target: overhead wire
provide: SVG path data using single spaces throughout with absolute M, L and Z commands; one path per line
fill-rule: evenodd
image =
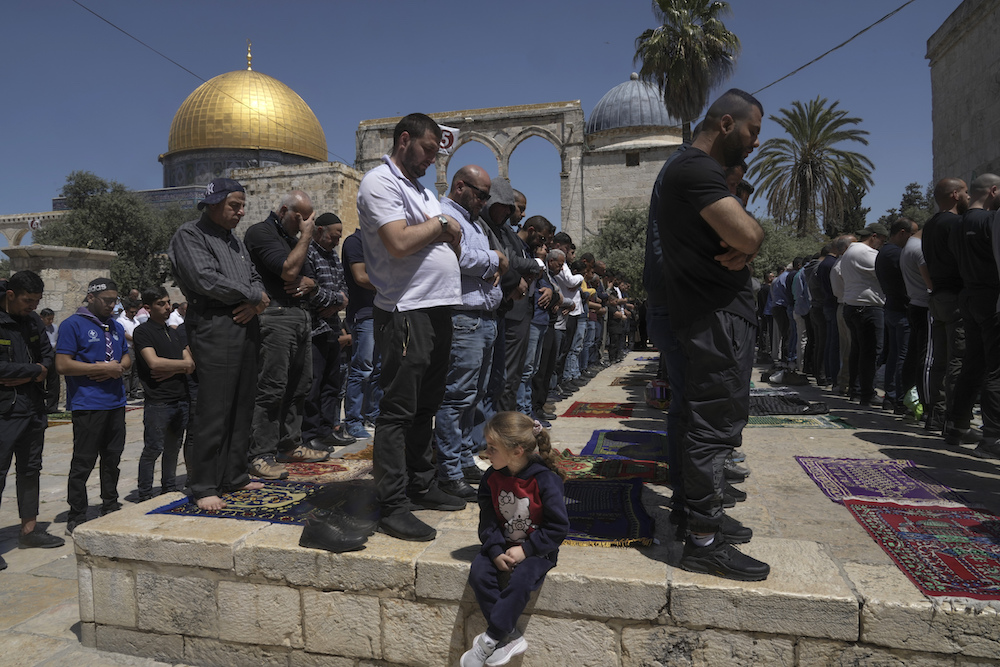
M 116 30 L 143 46 L 202 82 L 211 85 L 216 90 L 253 113 L 263 116 L 261 112 L 217 86 L 212 85 L 208 80 L 168 56 L 88 7 L 78 0 L 70 0 L 75 4 Z M 347 159 L 331 151 L 327 147 L 299 134 L 293 129 L 274 119 L 267 119 L 271 122 L 293 135 L 297 136 L 305 142 L 324 150 L 328 156 L 332 156 L 341 160 L 346 164 L 351 164 Z

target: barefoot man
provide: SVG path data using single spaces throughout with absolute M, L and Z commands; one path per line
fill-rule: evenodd
M 192 498 L 201 509 L 216 510 L 226 507 L 220 495 L 234 490 L 263 488 L 261 483 L 251 481 L 247 468 L 249 432 L 257 382 L 257 354 L 260 342 L 259 314 L 268 306 L 269 298 L 243 244 L 232 232 L 245 214 L 246 191 L 236 180 L 218 177 L 207 186 L 205 196 L 198 206 L 203 212 L 201 218 L 182 225 L 173 237 L 168 252 L 177 281 L 189 302 L 185 323 L 191 352 L 198 370 L 200 395 L 211 398 L 197 402 L 192 429 L 198 435 L 192 448 L 186 454 L 188 484 Z

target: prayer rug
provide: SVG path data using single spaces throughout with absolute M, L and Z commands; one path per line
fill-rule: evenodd
M 751 396 L 749 400 L 749 414 L 755 416 L 778 415 L 810 415 L 825 414 L 829 412 L 829 408 L 825 403 L 819 402 L 812 403 L 797 396 Z
M 749 418 L 748 427 L 781 427 L 834 429 L 838 428 L 849 429 L 855 428 L 845 421 L 842 417 L 818 415 L 802 416 L 761 416 L 751 415 Z
M 327 461 L 315 463 L 288 463 L 284 464 L 288 470 L 290 480 L 320 484 L 357 479 L 371 472 L 373 467 L 371 461 L 331 459 Z
M 1000 600 L 1000 518 L 984 511 L 965 508 L 880 502 L 846 499 L 845 504 L 851 513 L 911 581 L 925 594 L 931 596 L 960 596 L 983 600 Z
M 576 546 L 617 547 L 646 546 L 653 544 L 654 521 L 641 504 L 642 481 L 637 479 L 612 481 L 570 480 L 565 482 L 564 493 L 570 524 L 570 530 L 565 543 Z
M 344 454 L 339 457 L 342 460 L 373 460 L 373 445 L 369 444 L 363 449 L 359 451 Z
M 659 356 L 638 356 L 633 359 L 633 361 L 658 362 L 659 362 L 660 358 Z
M 645 387 L 648 382 L 653 379 L 653 376 L 646 375 L 642 376 L 621 376 L 614 378 L 610 384 L 610 386 L 640 386 Z
M 227 507 L 221 510 L 201 510 L 190 498 L 186 497 L 148 512 L 148 514 L 163 514 L 261 521 L 297 525 L 303 525 L 307 513 L 314 508 L 307 500 L 321 488 L 316 484 L 300 481 L 285 481 L 265 480 L 265 489 L 255 490 L 242 490 L 222 495 Z
M 564 473 L 567 479 L 580 480 L 640 479 L 645 482 L 664 485 L 668 485 L 668 465 L 664 462 L 635 460 L 623 458 L 610 458 L 598 456 L 574 455 L 566 451 L 555 459 L 555 466 Z
M 799 397 L 799 392 L 790 389 L 782 388 L 758 388 L 752 387 L 750 390 L 750 397 L 761 396 L 780 396 Z
M 647 461 L 656 461 L 667 462 L 667 442 L 666 431 L 614 430 L 596 430 L 581 452 L 582 455 L 589 455 L 608 458 L 623 458 Z
M 632 412 L 634 407 L 634 403 L 618 403 L 584 402 L 577 401 L 573 403 L 567 411 L 561 416 L 568 417 L 609 418 L 628 418 L 632 416 Z
M 936 482 L 909 460 L 853 459 L 796 456 L 795 459 L 825 495 L 835 502 L 843 503 L 845 498 L 854 496 L 873 499 L 931 501 L 961 501 L 961 497 L 953 490 Z

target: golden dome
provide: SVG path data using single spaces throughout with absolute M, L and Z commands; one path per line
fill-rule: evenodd
M 217 76 L 200 86 L 188 96 L 175 114 L 169 134 L 167 155 L 181 151 L 216 148 L 269 149 L 302 156 L 322 162 L 328 161 L 325 134 L 315 115 L 302 98 L 282 82 L 259 72 L 247 69 L 234 71 Z

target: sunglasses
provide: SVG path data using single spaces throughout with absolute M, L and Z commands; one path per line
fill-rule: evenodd
M 462 181 L 465 185 L 474 191 L 477 197 L 481 201 L 485 201 L 490 197 L 489 193 L 465 181 Z

